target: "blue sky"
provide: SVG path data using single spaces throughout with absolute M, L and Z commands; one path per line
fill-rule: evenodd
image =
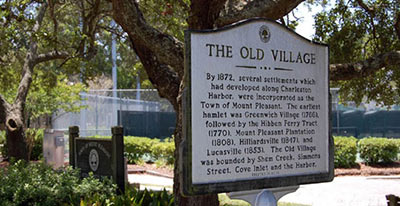
M 314 15 L 319 12 L 322 11 L 322 7 L 320 6 L 314 6 L 310 12 L 309 9 L 303 2 L 302 4 L 297 7 L 298 8 L 298 12 L 296 12 L 296 16 L 302 18 L 299 23 L 299 25 L 296 30 L 296 32 L 310 40 L 312 36 L 315 32 L 315 30 L 313 26 L 314 24 Z

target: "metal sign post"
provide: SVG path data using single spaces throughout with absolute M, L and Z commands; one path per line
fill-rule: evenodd
M 277 201 L 282 197 L 287 194 L 294 192 L 300 187 L 298 186 L 291 186 L 287 187 L 283 187 L 267 189 L 257 190 L 246 191 L 234 192 L 228 193 L 228 196 L 232 199 L 238 199 L 243 200 L 250 203 L 253 206 L 277 206 Z

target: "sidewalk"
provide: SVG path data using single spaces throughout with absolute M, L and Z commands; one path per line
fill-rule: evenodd
M 400 176 L 373 176 L 369 177 L 355 176 L 347 176 L 345 177 L 337 177 L 331 182 L 305 185 L 301 185 L 299 189 L 295 192 L 282 197 L 279 201 L 281 202 L 294 203 L 316 206 L 385 206 L 387 205 L 385 196 L 389 194 L 400 196 Z M 128 174 L 128 179 L 130 183 L 139 183 L 141 190 L 147 189 L 156 190 L 161 190 L 164 188 L 167 190 L 172 190 L 173 180 L 172 178 L 162 177 L 154 175 L 144 174 Z
M 148 174 L 128 174 L 128 181 L 130 184 L 137 183 L 140 185 L 140 190 L 148 189 L 149 190 L 153 190 L 157 191 L 165 189 L 169 191 L 172 191 L 173 187 L 173 179 L 171 178 L 154 175 Z
M 385 196 L 389 194 L 400 196 L 400 176 L 373 176 L 369 177 L 355 176 L 348 176 L 344 177 L 336 177 L 332 182 L 306 185 L 302 185 L 295 193 L 288 194 L 280 199 L 281 202 L 285 202 L 298 203 L 307 205 L 320 206 L 386 206 L 387 204 Z

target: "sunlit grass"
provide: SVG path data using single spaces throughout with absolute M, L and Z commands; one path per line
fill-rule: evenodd
M 220 203 L 220 206 L 251 206 L 248 202 L 241 200 L 233 200 L 228 197 L 229 196 L 224 193 L 222 193 L 218 194 L 218 195 Z M 307 205 L 295 203 L 279 202 L 278 202 L 278 206 L 309 206 Z

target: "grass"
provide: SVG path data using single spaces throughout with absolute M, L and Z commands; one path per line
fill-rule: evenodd
M 278 206 L 308 206 L 310 205 L 306 205 L 297 203 L 292 203 L 282 202 L 278 202 Z
M 229 196 L 224 193 L 220 193 L 222 194 L 218 194 L 219 199 L 220 203 L 220 206 L 251 206 L 248 202 L 241 200 L 233 200 L 229 198 Z M 278 206 L 309 206 L 307 205 L 295 203 L 279 202 L 278 202 Z
M 218 195 L 220 203 L 220 206 L 251 206 L 250 204 L 245 201 L 241 200 L 234 200 L 230 199 L 228 195 L 225 194 L 227 193 L 222 193 L 218 194 Z

